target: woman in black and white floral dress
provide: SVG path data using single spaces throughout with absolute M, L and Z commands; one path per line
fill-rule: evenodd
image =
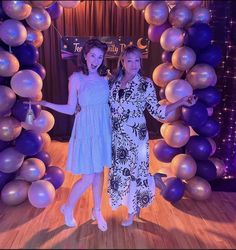
M 155 194 L 155 178 L 149 172 L 149 140 L 144 112 L 146 108 L 152 116 L 157 119 L 165 119 L 166 115 L 181 105 L 185 105 L 189 106 L 193 105 L 196 101 L 194 96 L 185 97 L 175 103 L 165 106 L 158 103 L 154 86 L 151 79 L 144 77 L 140 74 L 141 64 L 141 51 L 135 46 L 131 45 L 126 48 L 121 55 L 118 64 L 117 75 L 111 81 L 110 87 L 111 87 L 109 100 L 110 102 L 112 118 L 112 165 L 109 174 L 108 192 L 110 196 L 110 204 L 113 210 L 122 205 L 128 206 L 128 218 L 122 222 L 122 226 L 128 226 L 132 224 L 135 214 L 139 213 L 140 208 L 146 207 L 151 204 Z

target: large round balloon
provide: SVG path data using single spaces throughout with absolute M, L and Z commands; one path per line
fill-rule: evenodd
M 182 30 L 179 28 L 172 27 L 167 29 L 162 33 L 160 40 L 160 44 L 163 49 L 167 51 L 173 51 L 182 46 L 184 42 L 184 39 L 183 30 Z
M 220 103 L 221 99 L 221 95 L 220 91 L 216 89 L 217 88 L 213 86 L 209 86 L 209 87 L 201 89 L 195 89 L 193 93 L 197 96 L 200 101 L 206 105 L 206 107 L 214 107 Z
M 3 187 L 3 188 L 1 192 L 1 199 L 6 205 L 13 206 L 18 205 L 25 201 L 28 197 L 28 192 L 29 186 L 30 186 L 28 182 L 21 180 L 13 180 L 9 182 Z
M 16 47 L 12 48 L 13 53 L 17 58 L 19 61 L 21 66 L 30 66 L 36 63 L 39 57 L 39 53 L 38 50 L 33 44 L 29 43 L 25 43 L 21 45 Z
M 175 175 L 177 177 L 181 179 L 187 180 L 190 179 L 195 176 L 197 169 L 197 165 L 195 161 L 190 155 L 186 154 L 178 154 L 172 159 L 171 163 L 171 167 L 172 171 Z
M 170 124 L 168 124 L 165 130 L 164 134 L 164 138 L 167 144 L 172 147 L 178 148 L 183 146 L 188 142 L 190 135 L 190 128 L 181 122 L 177 121 Z
M 67 1 L 58 1 L 58 2 L 62 7 L 67 8 L 76 8 L 80 2 L 81 1 L 69 1 L 65 0 Z M 131 1 L 114 1 L 117 2 L 130 2 L 128 3 L 130 6 L 131 2 Z M 124 7 L 123 5 L 122 7 Z M 127 7 L 126 5 L 125 7 Z
M 187 36 L 186 45 L 194 49 L 201 49 L 205 48 L 210 44 L 213 37 L 213 32 L 209 25 L 205 23 L 196 23 L 187 29 Z
M 16 57 L 12 54 L 8 52 L 3 50 L 4 51 L 0 51 L 0 76 L 7 77 L 14 75 L 19 69 L 19 62 Z
M 21 153 L 27 156 L 31 156 L 36 154 L 41 151 L 43 146 L 43 142 L 42 138 L 40 134 L 34 131 L 30 131 L 24 131 L 17 137 L 16 142 L 16 149 Z
M 0 119 L 0 140 L 5 141 L 11 141 L 17 138 L 20 134 L 22 129 L 21 125 L 19 121 L 13 117 L 3 117 L 1 118 Z
M 36 97 L 37 93 L 41 91 L 43 83 L 42 84 L 42 79 L 35 71 L 31 70 L 20 70 L 22 71 L 18 71 L 11 79 L 11 86 L 14 92 L 20 96 L 23 97 L 33 98 Z
M 45 9 L 38 7 L 33 7 L 30 15 L 26 20 L 27 24 L 32 28 L 36 30 L 43 31 L 41 30 L 46 30 L 50 27 L 51 23 L 51 18 L 49 14 Z
M 55 20 L 59 18 L 63 13 L 63 9 L 62 5 L 58 4 L 60 3 L 54 2 L 56 3 L 53 3 L 50 7 L 46 8 L 46 10 L 49 14 L 52 20 Z
M 215 166 L 213 162 L 209 160 L 198 160 L 197 162 L 196 160 L 197 166 L 197 170 L 196 175 L 199 176 L 208 181 L 212 181 L 212 180 L 216 179 L 217 175 L 216 167 Z
M 184 194 L 185 189 L 185 185 L 180 178 L 170 177 L 165 181 L 166 189 L 163 193 L 163 197 L 168 201 L 172 202 L 176 202 L 182 198 Z
M 32 44 L 33 45 L 37 48 L 39 48 L 42 44 L 44 39 L 43 36 L 42 32 L 38 30 L 35 30 L 29 27 L 26 27 L 27 32 L 27 36 L 26 40 L 27 42 Z
M 44 67 L 44 66 L 37 62 L 29 66 L 22 67 L 22 69 L 29 69 L 34 71 L 39 74 L 43 81 L 45 79 L 46 75 L 46 71 Z
M 13 107 L 12 108 L 12 115 L 20 121 L 25 121 L 27 112 L 29 108 L 29 105 L 23 102 L 25 101 L 18 99 L 15 103 Z M 33 110 L 35 118 L 36 117 L 38 117 L 41 111 L 41 106 L 39 105 L 31 105 L 32 110 Z
M 9 20 L 5 20 L 0 26 L 0 40 L 1 38 L 3 42 L 10 46 L 18 46 L 24 43 L 27 37 L 27 32 L 25 27 L 20 21 L 12 19 L 7 19 Z
M 199 127 L 205 124 L 208 118 L 208 114 L 206 106 L 199 101 L 197 101 L 196 104 L 193 105 L 189 107 L 185 106 L 182 107 L 182 119 L 190 126 L 194 126 Z
M 211 16 L 209 9 L 205 7 L 201 6 L 198 7 L 193 10 L 192 23 L 196 23 L 199 22 L 208 24 L 210 22 Z
M 198 133 L 200 135 L 208 137 L 214 137 L 218 135 L 220 131 L 220 125 L 216 118 L 212 117 L 208 117 L 207 121 L 201 126 L 199 126 L 199 125 L 195 127 L 193 126 L 194 131 Z
M 195 176 L 187 182 L 186 187 L 186 192 L 188 196 L 195 200 L 207 200 L 211 195 L 212 191 L 209 182 L 202 178 L 197 176 Z
M 174 156 L 183 152 L 183 149 L 181 148 L 175 148 L 170 146 L 166 143 L 164 139 L 158 139 L 153 148 L 153 152 L 157 159 L 164 162 L 171 162 Z
M 186 153 L 191 155 L 194 159 L 199 160 L 207 160 L 210 155 L 212 150 L 211 145 L 207 138 L 206 138 L 202 136 L 194 135 L 196 136 L 191 136 L 187 144 L 186 145 Z
M 20 20 L 26 19 L 30 14 L 32 9 L 32 7 L 29 2 L 25 1 L 2 1 L 2 6 L 6 14 L 13 19 Z
M 16 96 L 12 89 L 6 86 L 4 86 L 0 85 L 0 116 L 5 114 L 8 113 L 13 106 L 16 100 Z
M 159 42 L 160 40 L 160 38 L 163 32 L 167 29 L 171 27 L 171 25 L 167 22 L 163 23 L 165 24 L 159 25 L 149 25 L 148 32 L 148 38 L 153 42 Z
M 170 123 L 176 121 L 180 118 L 181 114 L 181 108 L 176 108 L 176 109 L 168 113 L 168 115 L 163 120 L 159 119 L 161 122 L 168 122 Z M 171 102 L 167 101 L 167 99 L 163 99 L 159 101 L 159 104 L 164 105 L 169 105 L 170 103 Z
M 218 178 L 222 178 L 226 172 L 226 165 L 223 160 L 220 159 L 216 157 L 212 157 L 208 159 L 215 165 L 216 169 L 217 176 Z
M 65 177 L 64 172 L 60 167 L 54 166 L 49 166 L 46 171 L 45 176 L 44 175 L 43 179 L 48 181 L 52 183 L 55 189 L 57 189 L 63 184 Z
M 165 95 L 168 101 L 172 103 L 173 103 L 180 100 L 181 98 L 192 95 L 193 93 L 193 89 L 191 85 L 185 80 L 181 79 L 175 79 L 177 80 L 172 80 L 172 81 L 168 83 L 165 89 Z
M 53 128 L 55 121 L 54 117 L 53 116 L 49 111 L 45 110 L 41 110 L 40 114 L 39 115 L 33 122 L 33 127 L 31 129 L 36 131 L 40 133 L 45 133 L 49 131 Z
M 51 205 L 54 200 L 55 196 L 55 189 L 53 185 L 48 181 L 44 180 L 38 180 L 34 182 L 33 182 L 29 188 L 28 193 L 28 197 L 30 202 L 34 207 L 39 208 L 44 208 L 50 205 Z
M 196 59 L 196 55 L 193 49 L 190 48 L 186 46 L 182 46 L 184 47 L 177 48 L 174 52 L 172 56 L 172 63 L 175 68 L 180 70 L 182 71 L 189 70 L 195 63 Z
M 27 158 L 23 163 L 19 171 L 19 177 L 24 180 L 30 182 L 32 182 L 40 179 L 44 176 L 46 169 L 45 164 L 40 159 L 34 158 Z
M 0 171 L 4 172 L 5 173 L 12 173 L 19 169 L 21 166 L 24 160 L 24 155 L 19 152 L 13 147 L 9 147 L 0 152 Z
M 158 2 L 154 2 L 147 5 L 144 11 L 144 17 L 148 24 L 159 25 L 161 25 L 167 21 L 169 13 L 168 10 L 167 4 L 163 1 L 156 1 Z
M 46 167 L 50 165 L 51 163 L 51 157 L 48 152 L 41 150 L 43 151 L 41 151 L 32 157 L 39 159 L 44 163 Z

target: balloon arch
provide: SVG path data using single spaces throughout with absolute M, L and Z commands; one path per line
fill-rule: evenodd
M 160 89 L 161 103 L 172 103 L 187 95 L 196 94 L 199 100 L 193 107 L 182 107 L 170 113 L 162 125 L 160 131 L 163 138 L 157 140 L 153 152 L 159 163 L 159 172 L 168 173 L 166 181 L 167 189 L 163 196 L 167 201 L 174 202 L 179 200 L 185 195 L 193 199 L 200 200 L 208 199 L 212 191 L 209 182 L 214 179 L 223 177 L 225 170 L 225 163 L 220 159 L 213 156 L 217 147 L 213 138 L 219 133 L 220 127 L 218 122 L 212 117 L 213 109 L 221 100 L 220 94 L 216 87 L 217 77 L 214 69 L 221 63 L 221 51 L 219 47 L 211 43 L 213 37 L 209 23 L 211 16 L 209 10 L 203 6 L 203 1 L 114 1 L 117 7 L 122 8 L 132 7 L 139 11 L 143 11 L 145 20 L 149 24 L 148 36 L 151 41 L 160 44 L 163 49 L 162 58 L 163 63 L 155 68 L 152 75 L 153 80 Z M 58 166 L 51 166 L 51 160 L 48 151 L 51 141 L 48 133 L 54 125 L 54 117 L 49 111 L 43 110 L 37 105 L 32 105 L 31 110 L 23 101 L 28 100 L 41 100 L 43 81 L 47 71 L 38 61 L 39 56 L 38 49 L 43 43 L 43 31 L 49 28 L 52 22 L 61 16 L 64 8 L 76 8 L 81 1 L 0 1 L 0 135 L 0 177 L 1 199 L 6 205 L 18 205 L 27 199 L 36 208 L 46 207 L 52 203 L 55 197 L 55 190 L 64 183 L 64 173 Z M 33 114 L 34 120 L 30 126 L 24 121 Z M 10 87 L 5 84 L 10 78 Z

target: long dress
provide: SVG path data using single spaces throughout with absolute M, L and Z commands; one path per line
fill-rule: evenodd
M 110 198 L 109 198 L 112 209 L 114 210 L 121 205 L 124 205 L 128 207 L 128 214 L 136 213 L 138 208 L 142 208 L 150 205 L 155 195 L 155 184 L 153 176 L 149 172 L 149 140 L 144 111 L 146 108 L 152 116 L 157 119 L 164 119 L 166 106 L 162 106 L 158 103 L 155 89 L 153 83 L 150 78 L 145 78 L 137 74 L 127 85 L 123 92 L 123 96 L 119 97 L 120 83 L 119 79 L 113 83 L 111 87 L 109 100 L 111 108 L 112 122 L 112 166 L 109 172 L 108 191 Z
M 96 78 L 96 80 L 92 79 L 85 75 L 79 72 L 75 72 L 70 76 L 69 81 L 75 81 L 77 92 L 78 102 L 81 108 L 80 112 L 76 113 L 68 149 L 68 156 L 66 166 L 66 170 L 70 171 L 75 174 L 87 174 L 98 173 L 103 172 L 104 166 L 109 167 L 111 166 L 111 123 L 110 108 L 108 103 L 109 95 L 109 88 L 108 81 L 105 77 Z

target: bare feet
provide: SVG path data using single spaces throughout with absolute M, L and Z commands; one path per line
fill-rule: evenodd
M 97 221 L 98 228 L 102 231 L 103 231 L 103 232 L 107 230 L 108 226 L 107 228 L 107 224 L 102 214 L 100 208 L 99 210 L 97 209 L 92 209 L 92 219 Z
M 67 225 L 69 227 L 76 227 L 77 225 L 76 221 L 73 216 L 73 211 L 67 206 L 65 205 L 67 204 L 65 204 L 61 206 L 60 210 L 64 216 L 64 221 L 66 226 Z

